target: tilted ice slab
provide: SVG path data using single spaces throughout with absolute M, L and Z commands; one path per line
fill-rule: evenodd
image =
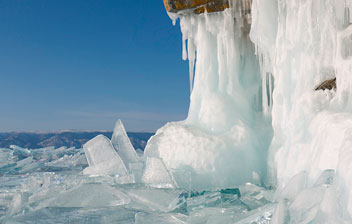
M 135 150 L 128 137 L 125 129 L 123 124 L 121 120 L 118 120 L 115 125 L 114 131 L 111 140 L 112 144 L 121 158 L 124 162 L 126 167 L 129 167 L 130 162 L 131 163 L 135 163 L 139 162 L 139 158 Z
M 122 160 L 115 150 L 110 140 L 106 137 L 102 135 L 99 135 L 89 141 L 85 144 L 83 146 L 89 166 L 89 167 L 84 170 L 85 174 L 95 175 L 106 174 L 116 174 L 122 176 L 127 175 L 127 170 Z
M 60 192 L 60 196 L 55 199 L 50 203 L 50 207 L 93 207 L 97 208 L 115 206 L 119 206 L 130 203 L 130 198 L 126 194 L 119 190 L 105 184 L 82 184 L 82 185 L 64 192 Z
M 146 163 L 141 180 L 142 182 L 158 188 L 172 188 L 176 187 L 176 185 L 171 175 L 160 158 L 149 157 L 146 159 Z

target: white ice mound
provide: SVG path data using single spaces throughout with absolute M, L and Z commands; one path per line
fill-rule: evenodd
M 149 141 L 145 152 L 145 156 L 158 157 L 162 158 L 168 168 L 172 170 L 184 170 L 191 173 L 191 177 L 184 177 L 190 180 L 192 188 L 197 189 L 207 189 L 215 187 L 223 187 L 221 188 L 231 187 L 252 180 L 252 171 L 263 172 L 260 159 L 258 158 L 251 138 L 251 134 L 247 128 L 242 126 L 234 126 L 228 133 L 220 135 L 215 135 L 209 134 L 197 128 L 180 122 L 176 123 L 169 123 L 158 131 L 156 135 Z M 185 188 L 189 186 L 179 186 Z M 187 184 L 188 180 L 183 182 Z
M 261 79 L 258 61 L 254 53 L 254 47 L 248 36 L 248 24 L 246 25 L 237 9 L 229 9 L 219 13 L 212 13 L 200 15 L 186 15 L 179 17 L 184 44 L 184 59 L 188 57 L 190 68 L 190 81 L 193 86 L 188 117 L 185 121 L 170 123 L 158 130 L 155 136 L 150 139 L 145 150 L 145 156 L 161 157 L 168 169 L 184 170 L 191 172 L 191 186 L 196 189 L 209 188 L 219 188 L 232 187 L 252 180 L 252 171 L 261 175 L 265 174 L 266 160 L 266 151 L 271 138 L 271 130 L 266 128 L 265 121 L 261 107 L 262 103 Z M 186 51 L 186 40 L 188 50 Z
M 83 172 L 88 175 L 96 175 L 113 174 L 121 176 L 127 175 L 127 170 L 122 160 L 115 150 L 110 140 L 106 137 L 102 135 L 99 135 L 89 141 L 85 144 L 83 146 L 85 153 L 89 166 Z
M 142 182 L 158 188 L 173 188 L 175 187 L 175 183 L 171 175 L 160 158 L 147 157 L 145 168 L 142 177 Z
M 114 131 L 111 140 L 112 144 L 121 158 L 124 162 L 126 167 L 129 167 L 130 162 L 131 163 L 136 163 L 140 160 L 135 150 L 128 137 L 125 129 L 123 124 L 121 120 L 118 120 L 115 125 Z

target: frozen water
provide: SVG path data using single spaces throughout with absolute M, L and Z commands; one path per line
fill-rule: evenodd
M 52 201 L 50 204 L 50 207 L 94 207 L 99 208 L 103 207 L 118 206 L 130 203 L 130 198 L 125 194 L 119 190 L 105 184 L 96 184 L 83 184 L 82 185 L 64 192 L 60 192 L 60 196 Z
M 259 64 L 254 52 L 254 47 L 248 36 L 248 24 L 245 23 L 240 15 L 241 11 L 236 4 L 235 8 L 216 13 L 207 13 L 200 15 L 180 15 L 180 24 L 183 37 L 184 51 L 183 56 L 188 58 L 190 66 L 190 84 L 193 89 L 190 96 L 190 106 L 187 120 L 178 122 L 170 122 L 157 131 L 156 135 L 149 140 L 145 150 L 145 155 L 149 157 L 161 157 L 169 170 L 183 170 L 191 172 L 191 187 L 197 190 L 219 188 L 230 188 L 253 180 L 252 174 L 254 170 L 262 180 L 266 176 L 266 152 L 271 139 L 270 121 L 262 114 L 261 87 L 262 83 Z
M 159 213 L 155 214 L 145 213 L 137 213 L 135 217 L 135 224 L 154 224 L 158 223 L 171 224 L 183 224 L 187 223 L 183 221 L 180 219 L 184 218 L 182 214 L 167 214 Z
M 130 163 L 135 163 L 139 162 L 139 158 L 128 137 L 125 129 L 121 120 L 118 120 L 115 125 L 114 131 L 111 140 L 112 144 L 121 158 L 124 162 L 126 167 L 128 168 Z
M 293 177 L 288 183 L 285 187 L 280 194 L 281 199 L 282 198 L 291 200 L 297 196 L 301 191 L 307 187 L 307 173 L 304 171 L 301 172 Z
M 176 186 L 174 181 L 171 175 L 165 166 L 162 160 L 158 158 L 148 157 L 147 156 L 146 164 L 141 180 L 143 181 L 142 182 L 158 188 L 173 188 Z
M 84 169 L 87 164 L 82 157 L 82 150 L 61 148 L 57 149 L 50 148 L 31 150 L 15 146 L 0 150 L 0 202 L 1 222 L 14 223 L 30 219 L 37 223 L 43 222 L 40 218 L 59 221 L 63 213 L 70 216 L 62 222 L 78 222 L 74 217 L 84 217 L 88 222 L 151 223 L 155 222 L 174 223 L 271 223 L 351 223 L 352 209 L 352 87 L 352 56 L 351 43 L 352 35 L 351 0 L 253 0 L 250 18 L 243 16 L 250 9 L 241 7 L 251 1 L 232 1 L 229 9 L 215 13 L 170 15 L 174 21 L 179 17 L 182 34 L 183 59 L 189 59 L 190 105 L 187 120 L 167 123 L 149 140 L 142 161 L 134 150 L 120 120 L 116 124 L 112 140 L 99 135 L 83 146 L 89 167 Z M 336 76 L 336 89 L 314 91 L 319 84 Z M 83 174 L 104 175 L 99 177 L 81 175 L 84 168 Z M 98 205 L 97 210 L 86 209 Z M 50 205 L 60 206 L 53 210 Z
M 191 211 L 206 207 L 213 207 L 220 203 L 221 201 L 221 193 L 219 192 L 209 192 L 211 193 L 206 193 L 202 195 L 194 197 L 188 198 L 187 201 L 187 210 L 190 211 Z
M 129 165 L 129 169 L 130 171 L 134 176 L 136 182 L 139 183 L 141 182 L 142 177 L 144 169 L 144 165 L 146 165 L 142 162 L 139 162 L 135 163 L 130 163 Z
M 131 204 L 131 207 L 143 210 L 159 211 L 164 212 L 169 212 L 174 210 L 182 206 L 185 202 L 183 191 L 179 189 L 165 189 L 149 188 L 144 186 L 142 187 L 129 187 L 124 190 L 127 194 L 133 201 L 139 204 Z
M 89 166 L 89 167 L 85 169 L 84 173 L 89 175 L 110 174 L 116 174 L 122 176 L 127 175 L 127 170 L 122 160 L 113 147 L 111 141 L 106 137 L 102 135 L 99 135 L 89 141 L 83 146 Z
M 28 169 L 27 174 L 19 174 L 18 171 L 6 173 L 0 177 L 0 223 L 43 223 L 72 222 L 76 223 L 85 220 L 89 223 L 151 223 L 155 222 L 168 223 L 197 223 L 201 222 L 218 223 L 223 223 L 239 221 L 251 215 L 251 207 L 253 203 L 264 205 L 260 195 L 273 194 L 261 187 L 249 184 L 244 185 L 237 188 L 221 189 L 209 191 L 190 191 L 190 188 L 182 189 L 177 187 L 173 181 L 173 177 L 163 164 L 161 158 L 147 158 L 144 171 L 144 165 L 142 161 L 136 163 L 130 163 L 130 170 L 135 173 L 143 171 L 144 180 L 151 181 L 147 185 L 134 182 L 134 174 L 121 175 L 100 175 L 90 176 L 82 175 L 82 171 L 87 165 L 83 149 L 60 149 L 49 148 L 36 151 L 30 150 L 27 158 L 21 159 L 21 155 L 13 158 L 14 165 L 6 171 L 17 170 L 16 166 L 27 167 L 34 164 L 38 165 L 38 170 Z M 187 175 L 187 172 L 174 170 L 179 176 Z M 258 210 L 258 217 L 266 215 Z M 55 161 L 52 155 L 60 156 Z M 157 187 L 168 187 L 172 184 L 172 188 L 154 188 Z M 103 138 L 105 143 L 109 143 L 108 139 Z M 9 150 L 0 151 L 7 154 Z

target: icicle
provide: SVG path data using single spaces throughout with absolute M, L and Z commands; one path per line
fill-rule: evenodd
M 182 58 L 183 60 L 187 60 L 187 56 L 186 45 L 186 39 L 183 35 L 182 40 Z
M 187 44 L 188 50 L 189 68 L 189 73 L 190 89 L 190 93 L 192 93 L 193 85 L 194 71 L 195 53 L 195 47 L 192 40 L 190 39 L 188 39 L 188 46 Z

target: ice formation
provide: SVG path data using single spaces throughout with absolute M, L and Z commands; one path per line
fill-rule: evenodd
M 111 141 L 106 137 L 102 135 L 98 135 L 98 136 L 92 139 L 86 143 L 83 147 L 88 161 L 89 167 L 84 170 L 85 174 L 97 175 L 104 174 L 114 174 L 118 175 L 123 176 L 127 175 L 127 170 L 122 160 L 113 147 Z
M 137 154 L 128 137 L 122 122 L 120 121 L 122 120 L 118 120 L 116 123 L 113 134 L 111 140 L 112 144 L 116 150 L 119 155 L 125 163 L 126 167 L 129 167 L 130 162 L 131 163 L 136 163 L 140 161 L 140 160 Z
M 185 121 L 166 124 L 148 143 L 145 156 L 161 157 L 168 168 L 190 170 L 192 178 L 192 187 L 222 187 L 251 181 L 250 172 L 260 170 L 259 175 L 265 182 L 277 188 L 277 194 L 281 194 L 273 221 L 278 223 L 326 222 L 330 223 L 345 222 L 352 215 L 351 160 L 352 151 L 351 130 L 351 77 L 352 67 L 351 40 L 352 34 L 350 13 L 352 2 L 348 0 L 311 0 L 303 1 L 253 0 L 250 20 L 246 21 L 243 1 L 231 1 L 233 7 L 221 13 L 212 13 L 194 16 L 186 13 L 179 15 L 184 47 L 183 59 L 188 58 L 190 67 L 191 102 L 188 116 Z M 336 77 L 336 89 L 315 91 L 316 87 L 324 81 Z M 334 170 L 333 182 L 326 182 L 323 175 L 330 177 L 329 170 Z M 251 23 L 249 36 L 246 32 L 246 22 Z M 269 177 L 266 177 L 263 163 L 267 165 Z
M 191 101 L 187 120 L 165 124 L 148 142 L 142 159 L 133 148 L 121 121 L 117 121 L 111 141 L 103 136 L 98 136 L 85 144 L 84 149 L 64 148 L 47 148 L 31 150 L 12 145 L 9 149 L 0 149 L 0 222 L 20 223 L 30 219 L 37 223 L 44 218 L 48 222 L 77 222 L 81 217 L 92 223 L 159 223 L 348 223 L 352 223 L 352 118 L 351 107 L 352 37 L 351 0 L 308 0 L 302 1 L 280 0 L 233 0 L 230 7 L 222 12 L 206 13 L 199 15 L 184 13 L 170 16 L 174 19 L 179 18 L 183 39 L 183 59 L 189 59 L 190 94 Z M 336 89 L 314 91 L 319 84 L 336 76 Z
M 261 107 L 261 82 L 260 68 L 257 58 L 254 53 L 254 46 L 251 42 L 248 35 L 250 25 L 242 18 L 240 6 L 236 4 L 235 8 L 219 13 L 212 13 L 200 15 L 188 15 L 180 16 L 180 24 L 183 37 L 184 59 L 188 58 L 190 66 L 191 94 L 191 100 L 188 116 L 185 121 L 169 123 L 157 131 L 156 135 L 151 138 L 146 146 L 145 157 L 161 157 L 169 170 L 188 170 L 191 175 L 191 184 L 194 189 L 206 189 L 230 187 L 253 180 L 252 175 L 253 171 L 264 177 L 266 173 L 266 153 L 271 137 L 270 121 L 263 115 Z M 187 53 L 186 46 L 187 39 Z

